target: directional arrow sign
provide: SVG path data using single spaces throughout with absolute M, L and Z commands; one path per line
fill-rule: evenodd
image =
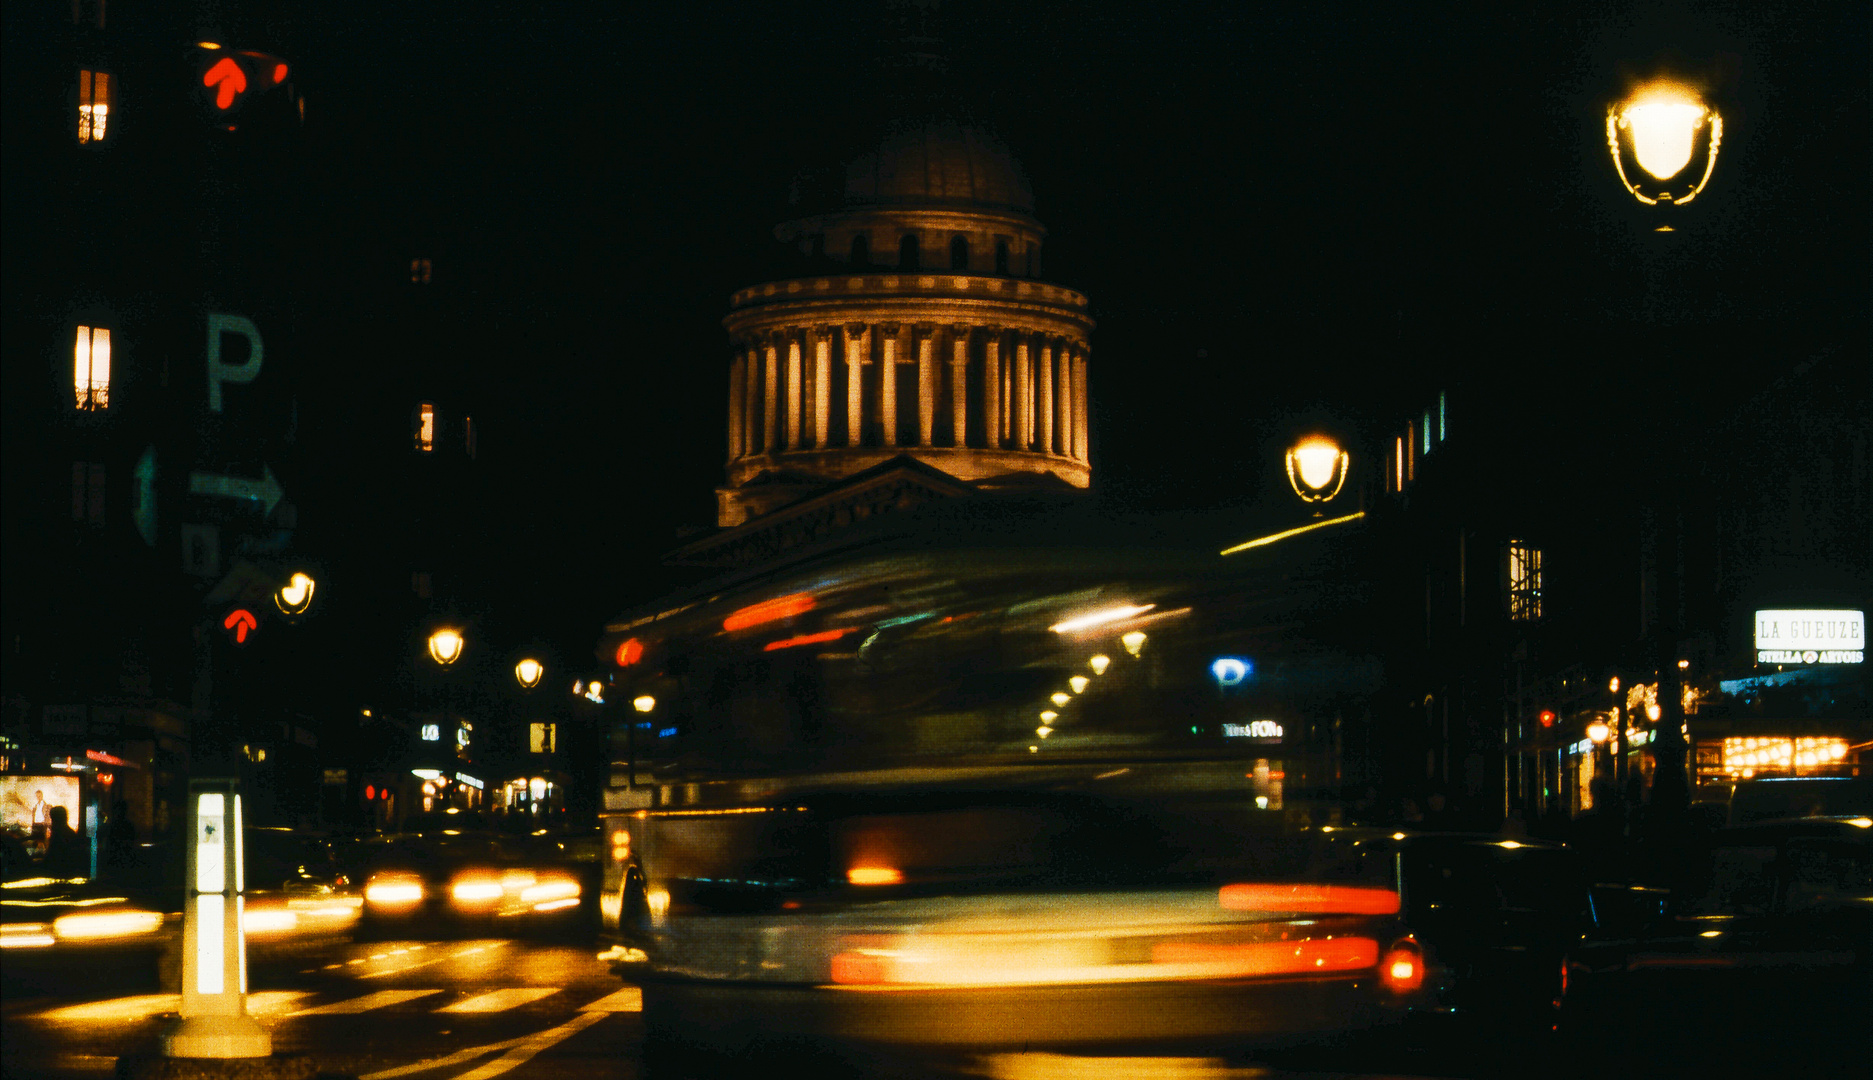
M 217 88 L 216 106 L 224 111 L 230 108 L 239 94 L 245 91 L 247 84 L 246 75 L 238 63 L 230 57 L 223 57 L 203 75 L 203 86 Z
M 191 471 L 189 475 L 189 494 L 250 500 L 260 503 L 263 515 L 270 514 L 285 494 L 270 469 L 263 464 L 263 478 L 256 480 L 251 478 Z
M 257 619 L 252 613 L 244 609 L 234 609 L 223 620 L 223 627 L 233 632 L 237 644 L 244 644 L 246 638 L 249 633 L 257 628 Z

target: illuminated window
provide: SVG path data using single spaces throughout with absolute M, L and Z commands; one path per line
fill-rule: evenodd
M 900 239 L 899 268 L 909 270 L 919 269 L 921 261 L 920 250 L 920 242 L 917 234 L 906 234 Z
M 1508 548 L 1508 590 L 1509 612 L 1511 619 L 1522 621 L 1538 620 L 1542 615 L 1541 602 L 1541 551 L 1519 540 L 1510 540 Z
M 864 266 L 870 263 L 869 239 L 867 235 L 862 234 L 854 237 L 851 246 L 851 262 L 856 266 Z
M 410 265 L 410 281 L 415 284 L 429 284 L 432 278 L 433 268 L 432 261 L 427 258 L 412 258 Z
M 967 238 L 963 235 L 958 234 L 952 237 L 950 248 L 950 269 L 957 271 L 967 271 L 969 267 L 969 246 Z
M 477 449 L 477 430 L 472 418 L 465 416 L 463 421 L 464 437 L 464 448 L 468 457 L 475 458 Z
M 77 326 L 75 337 L 74 360 L 74 383 L 75 405 L 78 410 L 93 411 L 108 408 L 111 364 L 111 333 L 110 329 Z
M 92 462 L 72 462 L 71 518 L 75 522 L 96 526 L 104 525 L 105 508 L 106 466 L 102 463 Z
M 102 71 L 80 70 L 79 78 L 77 137 L 80 144 L 99 143 L 106 137 L 113 87 L 111 74 Z
M 437 419 L 434 405 L 430 402 L 421 402 L 417 408 L 414 429 L 414 449 L 424 453 L 433 452 L 435 445 Z

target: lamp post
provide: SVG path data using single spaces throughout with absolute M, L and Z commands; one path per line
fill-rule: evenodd
M 438 735 L 446 739 L 453 739 L 459 756 L 464 745 L 460 729 L 453 721 L 450 687 L 447 677 L 447 669 L 459 659 L 465 649 L 465 638 L 459 629 L 445 626 L 433 630 L 427 639 L 427 653 L 441 670 L 443 715 L 443 723 L 439 725 Z
M 542 679 L 544 671 L 544 664 L 530 656 L 519 661 L 514 668 L 514 674 L 517 682 L 524 689 L 530 690 L 538 686 Z
M 1587 725 L 1586 733 L 1593 746 L 1593 751 L 1596 777 L 1600 774 L 1601 756 L 1612 733 L 1611 727 L 1603 720 L 1596 719 Z M 1614 776 L 1609 785 L 1617 790 L 1617 767 L 1614 768 Z M 1607 809 L 1596 805 L 1595 809 L 1602 813 Z

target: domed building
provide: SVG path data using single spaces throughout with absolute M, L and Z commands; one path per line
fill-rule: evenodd
M 746 561 L 887 505 L 902 506 L 930 497 L 1017 488 L 1086 489 L 1090 483 L 1087 393 L 1090 319 L 1085 295 L 1038 279 L 1045 230 L 1033 215 L 1033 195 L 1025 173 L 998 140 L 981 129 L 946 119 L 897 126 L 876 147 L 847 163 L 842 179 L 799 207 L 804 215 L 778 225 L 774 235 L 795 252 L 803 273 L 739 290 L 724 321 L 732 343 L 728 409 L 727 482 L 717 493 L 719 533 L 683 553 L 716 563 Z

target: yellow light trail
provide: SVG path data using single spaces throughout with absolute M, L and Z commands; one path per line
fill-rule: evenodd
M 1347 523 L 1365 517 L 1364 510 L 1354 513 L 1297 527 L 1247 541 L 1221 551 L 1220 555 L 1226 556 L 1253 548 L 1262 546 L 1305 533 L 1335 525 Z

